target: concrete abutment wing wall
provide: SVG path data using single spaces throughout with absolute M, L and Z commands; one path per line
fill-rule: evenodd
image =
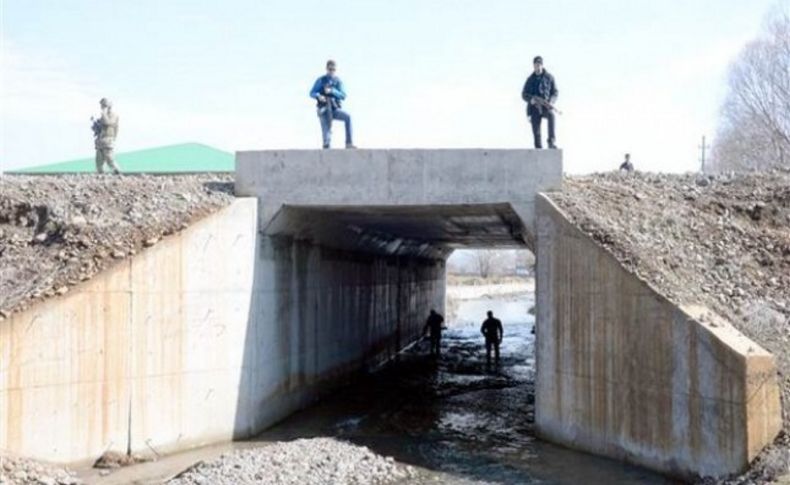
M 329 249 L 286 238 L 260 238 L 258 230 L 258 200 L 240 198 L 229 207 L 108 270 L 64 295 L 12 316 L 0 325 L 0 450 L 56 462 L 76 462 L 93 459 L 106 450 L 150 452 L 167 452 L 253 434 L 302 406 L 363 367 L 390 356 L 415 337 L 430 306 L 442 307 L 444 296 L 444 262 L 378 257 Z
M 616 259 L 575 226 L 544 194 L 537 198 L 537 348 L 536 427 L 542 437 L 579 449 L 630 461 L 667 473 L 687 478 L 702 475 L 721 476 L 742 471 L 764 446 L 770 443 L 781 428 L 780 399 L 774 358 L 723 320 L 702 307 L 677 307 L 632 273 L 626 271 Z

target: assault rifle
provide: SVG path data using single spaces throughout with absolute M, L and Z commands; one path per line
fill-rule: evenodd
M 320 113 L 326 115 L 330 121 L 333 119 L 333 112 L 335 108 L 335 101 L 330 91 L 328 94 L 326 91 L 326 87 L 325 87 L 322 94 L 325 100 L 323 104 L 320 108 Z
M 530 99 L 531 104 L 533 102 L 543 108 L 545 108 L 558 114 L 562 116 L 562 112 L 553 105 L 546 99 L 539 96 L 532 95 Z
M 100 136 L 102 130 L 103 124 L 101 118 L 97 119 L 93 117 L 91 117 L 91 128 L 94 134 L 94 137 L 97 138 Z

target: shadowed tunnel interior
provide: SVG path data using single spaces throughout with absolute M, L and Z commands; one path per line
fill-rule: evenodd
M 494 204 L 411 206 L 324 206 L 320 207 L 304 206 L 284 206 L 263 231 L 270 236 L 288 236 L 296 240 L 305 240 L 323 246 L 395 256 L 409 256 L 445 259 L 454 249 L 467 248 L 523 248 L 528 246 L 531 238 L 521 219 L 508 203 Z
M 509 203 L 491 204 L 417 205 L 394 206 L 282 205 L 270 220 L 259 221 L 253 285 L 245 342 L 235 428 L 235 437 L 250 436 L 308 404 L 346 380 L 348 376 L 393 357 L 419 336 L 430 309 L 445 310 L 445 261 L 454 249 L 483 247 L 500 248 L 524 248 L 531 239 L 523 222 Z

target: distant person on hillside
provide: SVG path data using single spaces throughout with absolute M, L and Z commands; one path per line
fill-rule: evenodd
M 498 319 L 494 318 L 492 311 L 487 311 L 487 318 L 483 323 L 481 327 L 481 332 L 485 338 L 486 356 L 487 364 L 491 365 L 491 353 L 493 348 L 495 355 L 495 360 L 497 364 L 499 363 L 500 353 L 500 347 L 503 337 L 503 327 L 501 321 Z
M 345 122 L 345 145 L 347 149 L 357 148 L 353 145 L 352 134 L 352 125 L 350 115 L 341 109 L 342 102 L 347 97 L 342 82 L 336 75 L 336 64 L 334 60 L 328 60 L 326 64 L 326 74 L 316 80 L 309 95 L 317 101 L 317 112 L 321 127 L 323 145 L 323 149 L 329 149 L 331 142 L 331 132 L 333 119 Z
M 543 148 L 541 137 L 541 127 L 542 119 L 546 117 L 548 124 L 548 148 L 556 149 L 555 126 L 555 110 L 554 105 L 558 95 L 555 78 L 543 68 L 543 60 L 541 56 L 536 56 L 533 60 L 533 72 L 527 79 L 522 90 L 522 98 L 527 104 L 527 115 L 531 124 L 535 149 Z
M 104 165 L 107 164 L 115 174 L 120 174 L 120 170 L 114 158 L 114 152 L 115 140 L 117 136 L 119 123 L 119 116 L 113 111 L 111 101 L 103 97 L 100 101 L 101 115 L 96 119 L 92 118 L 95 142 L 96 156 L 95 160 L 97 172 L 101 174 L 104 170 Z
M 619 170 L 622 172 L 630 173 L 634 171 L 634 166 L 631 161 L 630 158 L 630 154 L 626 152 L 625 157 L 625 158 L 621 165 L 620 164 Z
M 440 356 L 441 335 L 444 320 L 443 316 L 431 308 L 431 310 L 423 330 L 423 336 L 430 334 L 430 352 L 431 356 Z

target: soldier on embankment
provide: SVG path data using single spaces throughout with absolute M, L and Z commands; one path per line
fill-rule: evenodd
M 491 354 L 493 348 L 495 355 L 495 361 L 498 365 L 500 357 L 500 347 L 503 337 L 503 327 L 501 321 L 493 316 L 493 311 L 487 311 L 487 319 L 482 323 L 481 332 L 485 338 L 486 355 L 487 365 L 491 365 Z
M 329 150 L 331 142 L 331 130 L 333 120 L 343 121 L 345 125 L 345 145 L 347 149 L 357 148 L 353 145 L 351 116 L 341 109 L 341 105 L 346 96 L 342 81 L 336 75 L 336 61 L 329 59 L 326 64 L 326 74 L 316 80 L 309 95 L 317 101 L 317 114 L 321 125 L 323 148 Z
M 115 141 L 118 132 L 119 118 L 117 114 L 113 111 L 111 101 L 106 98 L 100 99 L 101 116 L 97 119 L 93 119 L 93 128 L 95 140 L 96 158 L 96 168 L 98 173 L 103 173 L 105 164 L 109 165 L 114 174 L 119 174 L 120 170 L 114 158 L 114 151 Z
M 546 117 L 548 124 L 548 148 L 556 149 L 555 124 L 555 111 L 554 104 L 558 96 L 558 92 L 554 78 L 543 66 L 543 60 L 541 56 L 536 56 L 533 60 L 533 72 L 527 79 L 522 90 L 522 98 L 527 104 L 527 115 L 531 124 L 535 149 L 543 149 L 541 130 L 542 119 Z
M 431 356 L 440 356 L 441 338 L 441 331 L 442 333 L 444 319 L 442 315 L 432 309 L 431 309 L 423 330 L 423 336 L 429 333 L 430 339 L 430 352 Z
M 630 173 L 634 171 L 634 166 L 630 159 L 630 154 L 626 152 L 625 157 L 625 158 L 621 165 L 620 164 L 619 170 L 622 172 Z

